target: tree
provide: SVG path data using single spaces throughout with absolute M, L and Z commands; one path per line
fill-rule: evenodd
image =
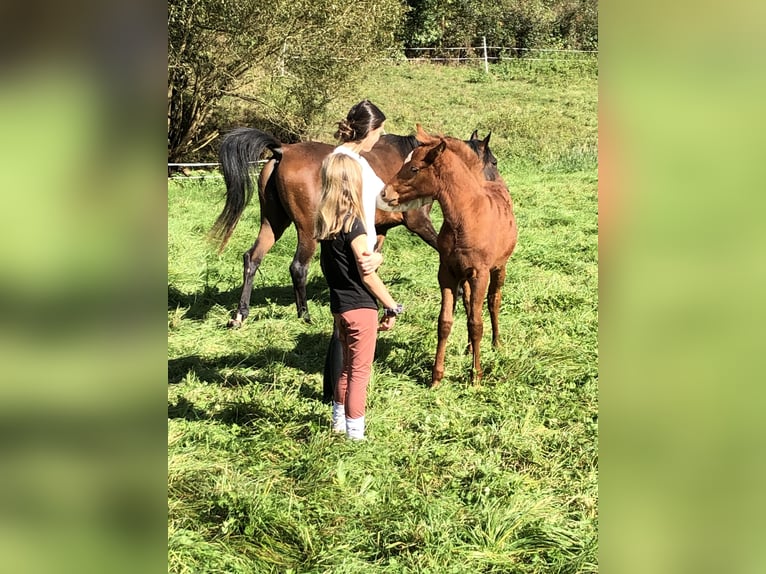
M 260 0 L 169 0 L 168 23 L 168 159 L 175 162 L 206 147 L 216 138 L 222 121 L 220 104 L 225 97 L 246 102 L 251 114 L 278 125 L 286 138 L 298 139 L 306 134 L 314 120 L 343 86 L 352 82 L 361 62 L 387 53 L 395 43 L 394 34 L 400 24 L 404 8 L 398 0 L 360 0 L 348 3 L 335 0 L 273 0 L 267 3 Z
M 408 0 L 409 10 L 400 33 L 403 44 L 409 47 L 445 47 L 479 46 L 483 35 L 491 45 L 508 47 L 515 50 L 515 55 L 523 56 L 526 50 L 536 48 L 564 47 L 582 49 L 597 49 L 598 33 L 597 0 Z

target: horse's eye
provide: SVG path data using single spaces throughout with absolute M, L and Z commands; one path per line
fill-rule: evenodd
M 417 173 L 419 170 L 420 169 L 414 166 L 410 166 L 412 167 L 410 168 L 413 173 Z

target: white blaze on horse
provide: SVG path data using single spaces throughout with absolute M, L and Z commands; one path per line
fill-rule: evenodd
M 499 345 L 499 313 L 502 287 L 506 276 L 506 264 L 514 250 L 517 240 L 517 228 L 511 198 L 503 181 L 485 181 L 482 171 L 482 162 L 465 142 L 451 138 L 430 136 L 418 124 L 416 137 L 420 143 L 394 178 L 390 180 L 378 199 L 378 207 L 392 211 L 404 210 L 433 201 L 439 202 L 443 215 L 443 224 L 437 238 L 437 247 L 440 257 L 438 276 L 442 297 L 441 309 L 438 321 L 438 343 L 432 374 L 431 387 L 437 386 L 443 378 L 446 343 L 452 327 L 455 304 L 459 286 L 463 287 L 463 296 L 468 318 L 469 349 L 473 354 L 471 381 L 477 385 L 483 374 L 480 363 L 480 344 L 483 333 L 483 301 L 486 294 L 492 328 L 492 342 L 495 347 Z

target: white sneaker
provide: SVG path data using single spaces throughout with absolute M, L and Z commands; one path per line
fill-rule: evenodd
M 365 417 L 364 416 L 354 419 L 350 418 L 346 419 L 346 430 L 347 438 L 354 440 L 366 440 L 364 435 L 365 423 Z
M 336 433 L 346 434 L 347 430 L 346 418 L 345 413 L 345 405 L 333 402 L 332 421 L 332 431 Z

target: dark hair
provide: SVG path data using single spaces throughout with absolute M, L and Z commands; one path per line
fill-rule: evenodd
M 338 123 L 338 129 L 334 136 L 343 142 L 360 141 L 364 139 L 371 131 L 380 127 L 387 118 L 380 109 L 368 100 L 363 100 L 352 107 L 349 111 L 346 118 Z

